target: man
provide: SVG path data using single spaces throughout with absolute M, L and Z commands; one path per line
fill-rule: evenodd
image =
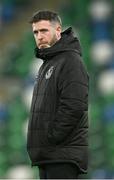
M 30 119 L 28 129 L 28 140 L 27 147 L 30 158 L 32 162 L 32 166 L 38 166 L 39 170 L 39 174 L 41 179 L 76 179 L 80 173 L 87 173 L 88 149 L 88 76 L 82 61 L 81 56 L 81 50 L 80 45 L 78 39 L 74 37 L 73 32 L 71 27 L 66 30 L 62 33 L 62 26 L 60 17 L 54 12 L 48 11 L 40 11 L 35 13 L 31 20 L 32 27 L 37 47 L 36 47 L 35 51 L 36 57 L 42 59 L 43 63 L 39 71 L 38 76 L 36 80 L 34 89 L 32 102 Z

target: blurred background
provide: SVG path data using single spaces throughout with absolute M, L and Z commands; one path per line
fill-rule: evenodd
M 29 19 L 35 11 L 43 9 L 48 9 L 56 11 L 59 13 L 62 19 L 64 29 L 69 26 L 73 27 L 76 35 L 80 40 L 82 47 L 84 63 L 85 63 L 90 76 L 89 112 L 90 131 L 89 132 L 89 171 L 86 178 L 95 179 L 113 179 L 114 177 L 114 119 L 114 42 L 114 0 L 60 0 L 56 1 L 50 0 L 46 0 L 42 1 L 38 0 L 0 0 L 0 178 L 21 179 L 34 179 L 38 177 L 38 172 L 37 168 L 31 168 L 30 161 L 26 149 L 26 144 L 27 126 L 34 81 L 37 72 L 42 62 L 41 59 L 36 59 L 34 55 L 34 50 L 35 44 L 29 23 L 28 24 Z

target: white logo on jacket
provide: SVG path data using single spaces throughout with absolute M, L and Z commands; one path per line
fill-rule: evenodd
M 48 79 L 51 77 L 51 76 L 53 72 L 54 68 L 54 66 L 51 66 L 49 70 L 47 72 L 45 76 L 47 80 Z

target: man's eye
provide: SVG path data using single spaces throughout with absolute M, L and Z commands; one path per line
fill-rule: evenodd
M 34 34 L 38 34 L 38 31 L 34 31 Z

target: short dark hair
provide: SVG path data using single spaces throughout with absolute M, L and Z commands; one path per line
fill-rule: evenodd
M 62 26 L 61 18 L 59 16 L 56 12 L 54 12 L 46 10 L 41 10 L 43 11 L 37 11 L 37 12 L 33 14 L 32 18 L 30 20 L 31 25 L 33 23 L 34 23 L 38 22 L 42 20 L 49 20 L 51 22 L 56 22 L 60 24 Z

